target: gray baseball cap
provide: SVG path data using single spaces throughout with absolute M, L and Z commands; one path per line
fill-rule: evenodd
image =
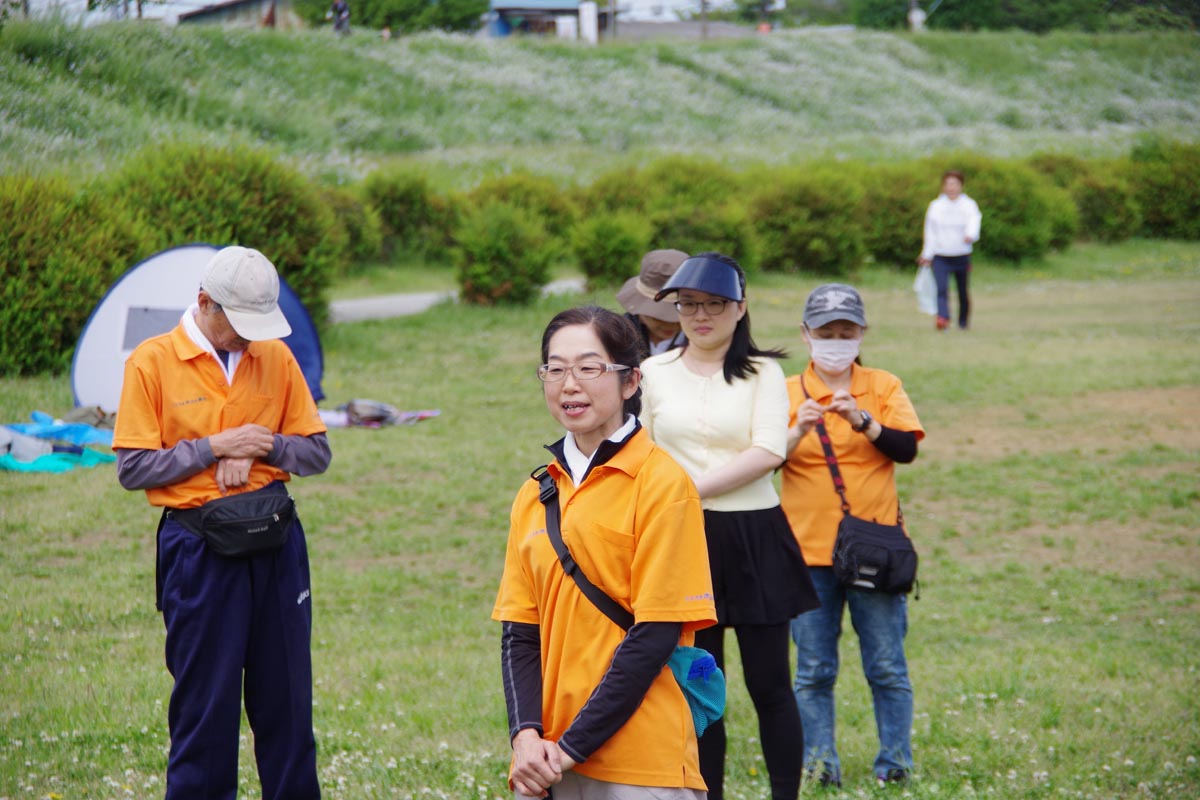
M 867 324 L 863 301 L 857 290 L 847 284 L 825 284 L 814 289 L 809 295 L 806 302 L 803 319 L 804 324 L 810 329 L 818 328 L 830 322 L 844 320 L 852 322 L 866 328 Z

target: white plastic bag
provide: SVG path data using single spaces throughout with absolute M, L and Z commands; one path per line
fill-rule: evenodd
M 930 266 L 924 265 L 919 267 L 913 286 L 913 290 L 917 295 L 919 310 L 923 313 L 934 316 L 937 312 L 937 291 L 936 282 Z

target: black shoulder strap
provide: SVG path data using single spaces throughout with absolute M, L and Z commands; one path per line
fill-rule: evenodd
M 538 481 L 540 488 L 539 499 L 545 507 L 547 533 L 565 573 L 574 580 L 584 595 L 603 613 L 612 621 L 624 630 L 628 630 L 634 623 L 633 615 L 590 581 L 574 560 L 561 535 L 561 512 L 556 483 L 544 464 L 532 472 L 531 477 Z

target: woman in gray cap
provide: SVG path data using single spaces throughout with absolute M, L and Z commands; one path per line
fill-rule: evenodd
M 641 333 L 646 355 L 656 355 L 681 346 L 687 341 L 681 331 L 678 314 L 672 302 L 655 300 L 658 293 L 688 255 L 680 250 L 664 249 L 647 252 L 641 262 L 640 274 L 628 280 L 617 293 L 617 299 L 627 312 L 627 316 Z
M 791 687 L 788 632 L 790 618 L 817 605 L 817 599 L 799 547 L 782 510 L 771 476 L 787 456 L 787 395 L 779 350 L 762 350 L 753 343 L 745 297 L 745 274 L 735 260 L 718 253 L 703 253 L 685 260 L 655 298 L 673 294 L 687 343 L 682 349 L 649 358 L 642 364 L 644 400 L 641 421 L 654 440 L 683 466 L 695 483 L 703 509 L 718 625 L 696 633 L 696 646 L 710 651 L 723 668 L 725 628 L 732 627 L 736 632 L 746 684 L 758 716 L 760 737 L 773 800 L 796 800 L 803 768 L 797 753 L 804 734 Z M 722 800 L 726 737 L 723 721 L 711 725 L 699 742 L 700 767 L 712 800 Z
M 812 290 L 805 305 L 802 334 L 812 359 L 804 373 L 787 379 L 793 425 L 789 432 L 789 456 L 782 473 L 782 505 L 800 544 L 821 600 L 820 608 L 798 615 L 791 626 L 798 653 L 795 693 L 804 726 L 804 763 L 815 781 L 827 786 L 840 786 L 841 768 L 835 744 L 835 707 L 833 690 L 839 670 L 838 645 L 846 606 L 858 636 L 865 676 L 872 692 L 880 748 L 873 765 L 879 784 L 906 783 L 912 768 L 911 736 L 913 697 L 903 645 L 907 626 L 906 595 L 862 590 L 840 585 L 833 571 L 833 550 L 843 512 L 884 524 L 903 523 L 894 476 L 895 464 L 912 462 L 925 432 L 899 379 L 886 371 L 862 366 L 857 356 L 868 324 L 862 299 L 853 286 L 831 283 Z M 841 483 L 833 479 L 822 437 L 833 451 Z M 826 432 L 814 430 L 820 422 Z

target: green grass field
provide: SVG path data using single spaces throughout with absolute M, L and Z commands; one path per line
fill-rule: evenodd
M 918 779 L 903 795 L 920 798 L 1124 798 L 1200 796 L 1200 485 L 1200 359 L 1200 244 L 1132 242 L 1116 247 L 1084 246 L 1023 270 L 977 264 L 975 325 L 970 332 L 937 334 L 916 307 L 907 276 L 875 270 L 860 276 L 872 325 L 863 357 L 902 376 L 929 433 L 917 463 L 898 471 L 908 520 L 922 556 L 922 599 L 911 604 L 910 658 L 916 693 L 915 749 Z M 359 396 L 384 400 L 406 409 L 439 408 L 443 416 L 402 429 L 332 431 L 335 460 L 328 474 L 292 484 L 309 534 L 313 571 L 316 724 L 323 789 L 329 798 L 503 798 L 507 746 L 498 664 L 499 627 L 488 619 L 501 566 L 510 498 L 556 434 L 533 373 L 542 325 L 575 296 L 512 311 L 443 306 L 416 317 L 334 326 L 325 336 L 327 407 Z M 0 798 L 160 798 L 170 680 L 162 662 L 163 630 L 153 606 L 153 511 L 106 467 L 71 476 L 0 475 Z M 846 634 L 839 697 L 846 798 L 876 796 L 869 780 L 875 732 L 852 632 Z M 798 310 L 814 278 L 755 275 L 749 295 L 759 344 L 789 346 L 788 372 L 801 368 Z M 768 793 L 749 702 L 735 661 L 731 665 L 729 797 L 758 800 Z M 15 422 L 36 408 L 61 413 L 71 405 L 69 380 L 59 377 L 0 379 L 0 418 Z M 259 797 L 248 730 L 244 729 L 242 796 Z

